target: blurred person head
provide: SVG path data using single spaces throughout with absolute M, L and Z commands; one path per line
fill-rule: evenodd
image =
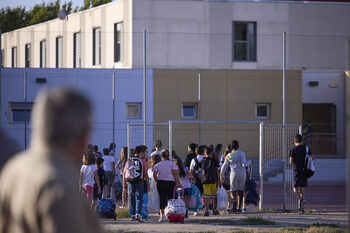
M 148 164 L 150 168 L 152 168 L 158 163 L 161 161 L 161 156 L 158 154 L 153 154 L 150 158 Z
M 108 148 L 104 148 L 103 151 L 103 155 L 109 155 L 109 149 Z
M 191 143 L 188 147 L 188 152 L 192 154 L 195 154 L 196 147 L 199 146 L 197 144 L 193 143 Z
M 181 177 L 185 177 L 186 175 L 186 173 L 184 169 L 184 165 L 182 161 L 183 160 L 174 160 L 175 165 L 177 165 L 179 169 L 179 176 Z
M 168 150 L 167 149 L 163 149 L 161 152 L 161 159 L 164 160 L 170 160 L 170 154 Z
M 203 155 L 204 153 L 204 148 L 207 146 L 203 145 L 199 145 L 201 146 L 197 146 L 195 150 L 196 155 Z
M 104 159 L 101 157 L 97 157 L 96 162 L 96 164 L 97 166 L 102 168 L 103 166 Z
M 294 143 L 297 144 L 301 144 L 302 142 L 302 136 L 299 134 L 297 134 L 294 138 Z
M 234 150 L 238 150 L 239 148 L 239 142 L 237 140 L 233 140 L 231 144 L 232 149 Z
M 128 147 L 122 147 L 120 154 L 119 160 L 124 161 L 126 161 L 128 156 Z
M 162 146 L 162 144 L 161 140 L 157 139 L 159 140 L 155 140 L 154 143 L 153 147 L 157 150 L 160 150 Z
M 32 117 L 32 136 L 31 146 L 36 146 L 50 148 L 62 151 L 75 163 L 78 163 L 85 149 L 90 131 L 91 125 L 91 109 L 89 101 L 84 96 L 73 89 L 60 87 L 52 89 L 49 91 L 40 93 L 33 108 Z
M 213 149 L 210 145 L 209 147 L 205 147 L 204 153 L 206 157 L 213 157 Z
M 98 148 L 99 149 L 97 145 L 94 145 L 93 148 L 94 152 L 98 152 Z

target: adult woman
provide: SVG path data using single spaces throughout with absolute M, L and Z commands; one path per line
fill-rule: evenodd
M 154 178 L 157 183 L 157 189 L 159 194 L 160 202 L 160 217 L 159 222 L 164 221 L 164 210 L 167 205 L 168 199 L 171 199 L 173 194 L 175 185 L 175 181 L 178 186 L 182 186 L 181 185 L 178 174 L 178 168 L 170 159 L 170 155 L 168 149 L 163 149 L 161 155 L 161 161 L 155 165 L 152 169 Z
M 245 153 L 239 150 L 238 151 L 239 145 L 238 141 L 233 140 L 231 145 L 233 149 L 231 153 L 227 155 L 224 163 L 221 169 L 220 178 L 224 180 L 226 170 L 229 168 L 231 169 L 230 180 L 230 189 L 232 197 L 234 200 L 234 204 L 233 209 L 235 210 L 238 205 L 237 214 L 242 212 L 241 206 L 242 207 L 243 194 L 245 186 L 246 176 L 246 171 L 245 167 L 252 163 L 251 161 L 247 161 L 245 157 Z

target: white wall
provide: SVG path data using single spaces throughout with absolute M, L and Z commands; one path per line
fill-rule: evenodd
M 38 43 L 44 37 L 48 38 L 48 57 L 49 67 L 55 67 L 55 38 L 59 35 L 63 35 L 64 51 L 65 56 L 64 67 L 73 67 L 73 32 L 82 31 L 82 67 L 93 68 L 135 68 L 142 67 L 143 57 L 143 30 L 147 30 L 147 64 L 153 68 L 217 68 L 250 69 L 282 69 L 282 33 L 287 31 L 287 69 L 303 69 L 309 71 L 345 71 L 347 57 L 346 50 L 350 34 L 350 26 L 349 3 L 305 3 L 236 1 L 148 0 L 119 0 L 95 8 L 69 15 L 65 20 L 54 19 L 48 22 L 3 34 L 2 41 L 5 52 L 5 66 L 9 68 L 11 61 L 11 46 L 18 45 L 19 66 L 24 68 L 24 43 L 32 42 L 34 67 L 38 67 L 39 52 Z M 250 21 L 257 22 L 257 62 L 232 62 L 232 21 Z M 123 22 L 123 43 L 122 48 L 123 62 L 113 63 L 113 25 L 118 22 Z M 102 27 L 102 65 L 92 66 L 92 31 L 94 27 Z
M 109 146 L 112 141 L 113 134 L 112 127 L 113 118 L 112 83 L 113 71 L 115 74 L 116 85 L 115 94 L 115 137 L 117 148 L 116 154 L 119 155 L 121 147 L 127 145 L 126 134 L 126 123 L 143 123 L 143 116 L 141 111 L 141 119 L 137 119 L 131 120 L 126 118 L 126 102 L 143 102 L 143 69 L 40 69 L 2 69 L 2 75 L 1 92 L 2 96 L 1 103 L 1 125 L 8 133 L 13 138 L 24 148 L 24 123 L 11 123 L 8 118 L 10 113 L 9 102 L 24 102 L 24 74 L 26 71 L 27 77 L 27 102 L 34 102 L 37 95 L 41 90 L 57 86 L 71 86 L 78 89 L 87 95 L 93 106 L 93 123 L 91 139 L 91 143 L 96 144 L 102 149 Z M 153 70 L 147 70 L 147 122 L 153 122 Z M 143 144 L 143 131 L 134 132 L 133 145 Z M 153 133 L 150 129 L 147 135 L 148 146 L 151 147 L 153 140 Z M 48 79 L 46 84 L 36 84 L 35 79 L 39 77 Z M 27 136 L 30 137 L 30 129 Z

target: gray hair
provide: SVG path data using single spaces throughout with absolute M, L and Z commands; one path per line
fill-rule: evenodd
M 91 107 L 87 98 L 75 90 L 68 88 L 59 87 L 61 88 L 55 88 L 40 94 L 37 98 L 33 109 L 32 122 L 32 137 L 33 141 L 38 140 L 49 146 L 61 147 L 64 146 L 69 145 L 77 141 L 86 131 L 90 129 L 91 119 Z

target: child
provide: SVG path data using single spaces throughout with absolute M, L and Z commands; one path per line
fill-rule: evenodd
M 98 169 L 97 174 L 98 172 L 98 178 L 100 185 L 101 189 L 103 189 L 105 185 L 108 181 L 105 175 L 105 172 L 103 168 L 103 163 L 104 159 L 101 157 L 97 157 L 96 162 Z M 97 203 L 97 201 L 102 199 L 102 192 L 98 193 L 98 189 L 97 182 L 95 182 L 93 189 L 93 199 L 92 203 L 93 207 L 93 210 L 96 211 Z
M 219 215 L 219 213 L 217 209 L 217 195 L 218 187 L 220 184 L 219 163 L 214 157 L 214 155 L 212 147 L 205 147 L 205 157 L 195 166 L 197 166 L 202 169 L 201 170 L 201 175 L 203 186 L 203 193 L 205 208 L 205 212 L 204 216 L 209 216 L 209 202 L 212 196 L 213 198 L 213 215 Z
M 179 179 L 183 187 L 184 191 L 184 200 L 186 208 L 185 218 L 188 218 L 188 210 L 189 206 L 188 202 L 192 192 L 191 187 L 191 182 L 190 184 L 191 177 L 187 167 L 185 169 L 182 160 L 174 160 L 175 165 L 177 165 L 179 169 Z
M 91 152 L 87 152 L 83 154 L 83 161 L 82 159 L 83 164 L 80 171 L 79 184 L 79 190 L 82 190 L 89 201 L 92 201 L 93 193 L 93 186 L 95 182 L 96 181 L 98 188 L 98 193 L 101 193 L 101 188 L 100 183 L 98 178 L 98 174 L 97 170 L 98 170 L 97 166 L 95 164 L 95 157 L 93 153 Z M 91 208 L 93 208 L 92 203 L 91 204 Z

